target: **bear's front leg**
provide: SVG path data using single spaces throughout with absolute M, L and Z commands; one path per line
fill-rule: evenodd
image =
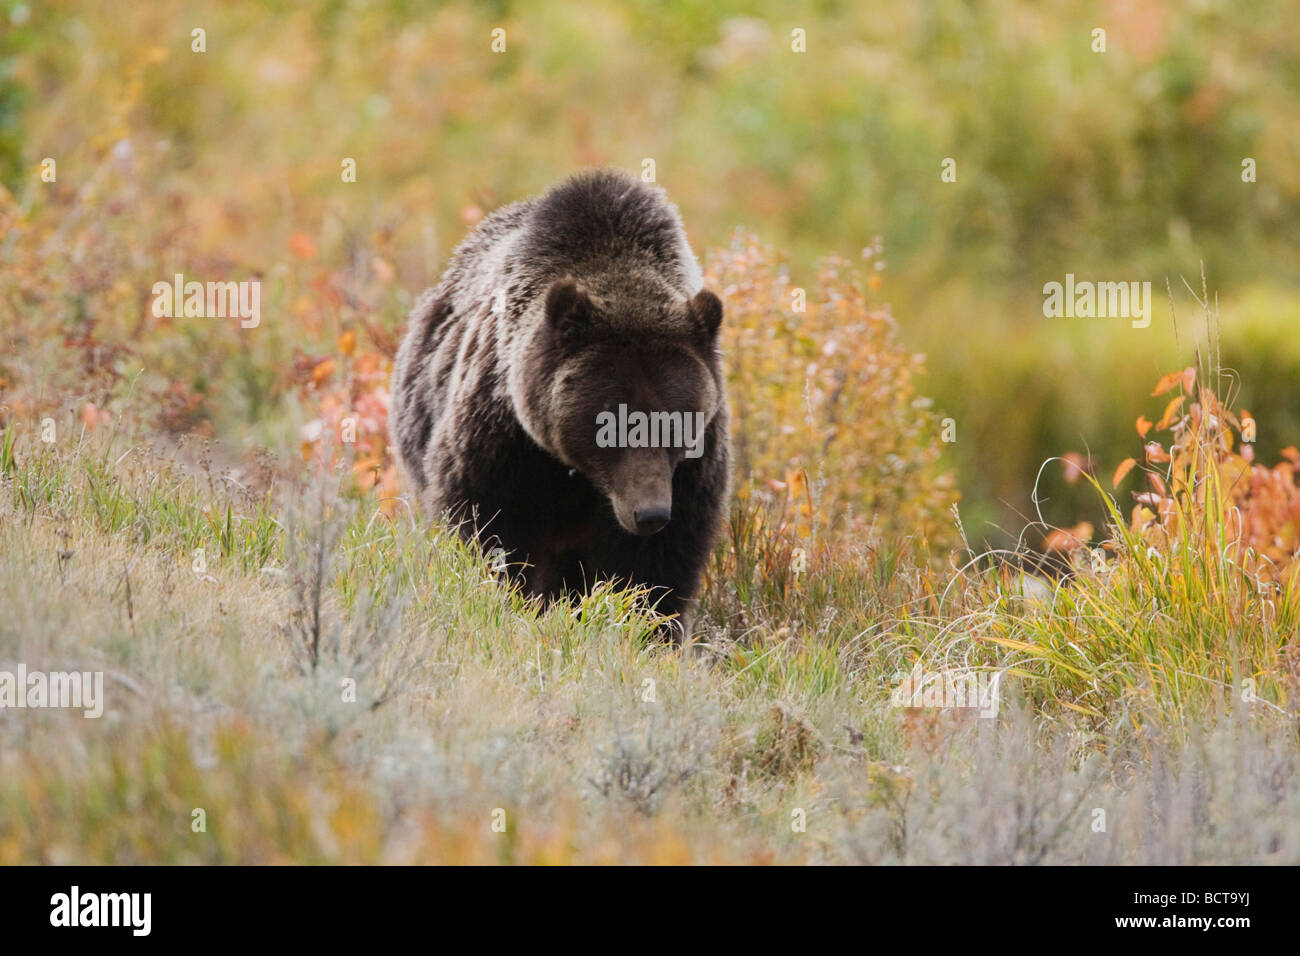
M 658 637 L 675 644 L 682 644 L 692 636 L 695 601 L 701 582 L 706 556 L 698 553 L 699 544 L 695 529 L 685 522 L 672 521 L 663 531 L 648 537 L 625 536 L 618 547 L 616 557 L 611 563 L 612 577 L 627 584 L 648 589 L 649 601 L 656 613 L 672 620 L 663 622 L 658 629 Z

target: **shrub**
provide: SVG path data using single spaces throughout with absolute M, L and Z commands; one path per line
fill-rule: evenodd
M 1138 473 L 1142 482 L 1128 518 L 1094 475 L 1081 472 L 1105 504 L 1110 534 L 1095 547 L 1087 546 L 1091 531 L 1085 524 L 1049 535 L 1049 542 L 1069 551 L 1073 574 L 1046 597 L 1021 602 L 1013 591 L 1001 587 L 972 635 L 947 641 L 944 653 L 990 645 L 1012 653 L 1000 663 L 1029 678 L 1038 701 L 1084 712 L 1100 719 L 1144 715 L 1179 724 L 1230 706 L 1295 709 L 1293 668 L 1287 647 L 1300 627 L 1300 596 L 1295 587 L 1300 571 L 1296 533 L 1300 494 L 1295 482 L 1296 451 L 1286 449 L 1287 461 L 1271 468 L 1253 462 L 1253 450 L 1237 441 L 1239 432 L 1254 433 L 1253 419 L 1228 408 L 1218 395 L 1223 373 L 1203 366 L 1169 373 L 1157 384 L 1152 396 L 1171 395 L 1155 423 L 1140 415 L 1136 428 L 1144 443 L 1141 465 L 1135 457 L 1121 462 L 1111 482 L 1116 487 Z M 1152 436 L 1168 432 L 1165 444 Z
M 887 307 L 872 300 L 870 289 L 879 285 L 878 273 L 866 279 L 849 263 L 834 256 L 823 261 L 814 292 L 796 288 L 783 264 L 752 235 L 740 232 L 728 248 L 715 250 L 708 260 L 706 283 L 721 293 L 725 307 L 723 347 L 726 355 L 738 497 L 776 503 L 792 518 L 791 532 L 805 542 L 830 534 L 889 536 L 904 534 L 932 542 L 950 542 L 952 535 L 948 513 L 958 497 L 952 477 L 939 467 L 939 423 L 929 401 L 916 392 L 916 378 L 923 371 L 922 357 L 908 352 L 899 341 L 897 324 Z

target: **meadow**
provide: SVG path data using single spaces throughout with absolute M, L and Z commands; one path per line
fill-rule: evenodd
M 0 669 L 103 671 L 107 708 L 97 720 L 70 709 L 0 710 L 0 863 L 1300 863 L 1300 501 L 1295 339 L 1300 37 L 1283 4 L 1119 4 L 935 3 L 896 9 L 699 4 L 155 4 L 130 8 L 3 2 L 0 29 Z M 730 522 L 710 567 L 692 648 L 662 646 L 641 595 L 609 586 L 543 611 L 502 585 L 483 556 L 412 505 L 387 449 L 388 380 L 407 311 L 481 216 L 583 165 L 609 163 L 645 174 L 647 159 L 682 214 L 725 315 L 723 330 L 737 470 Z M 1066 276 L 1155 280 L 1154 322 L 1044 318 L 1041 288 Z M 259 283 L 260 321 L 164 314 L 153 291 L 179 274 L 198 281 Z M 1089 49 L 1096 16 L 1108 24 L 1109 51 Z M 807 30 L 809 54 L 789 50 L 794 28 Z

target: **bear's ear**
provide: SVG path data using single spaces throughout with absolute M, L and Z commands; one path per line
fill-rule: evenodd
M 594 310 L 591 301 L 573 277 L 566 277 L 556 281 L 551 285 L 546 297 L 545 310 L 548 323 L 566 340 L 575 340 L 590 326 Z
M 703 289 L 690 300 L 688 308 L 693 319 L 699 328 L 710 341 L 716 336 L 722 320 L 723 308 L 721 301 L 718 296 L 708 289 Z

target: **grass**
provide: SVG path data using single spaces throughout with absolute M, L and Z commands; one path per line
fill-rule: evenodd
M 629 593 L 599 588 L 580 604 L 540 611 L 497 583 L 482 558 L 450 535 L 316 485 L 253 496 L 174 460 L 109 433 L 49 446 L 12 427 L 0 439 L 0 559 L 9 570 L 0 584 L 0 662 L 38 669 L 104 670 L 108 708 L 100 721 L 60 710 L 0 712 L 0 862 L 1091 862 L 1300 862 L 1295 721 L 1275 706 L 1228 706 L 1194 721 L 1180 685 L 1134 678 L 1196 669 L 1193 633 L 1224 612 L 1189 601 L 1199 590 L 1166 594 L 1185 620 L 1152 613 L 1145 628 L 1120 625 L 1164 584 L 1140 563 L 1124 581 L 1082 579 L 1045 612 L 1013 597 L 998 573 L 959 575 L 945 594 L 930 568 L 909 565 L 906 552 L 865 551 L 822 581 L 816 554 L 809 572 L 793 575 L 742 528 L 716 564 L 704 604 L 705 646 L 688 654 L 652 642 L 653 621 Z M 1008 668 L 1027 679 L 1010 681 L 997 719 L 891 704 L 895 673 L 919 654 L 930 668 L 959 662 Z

